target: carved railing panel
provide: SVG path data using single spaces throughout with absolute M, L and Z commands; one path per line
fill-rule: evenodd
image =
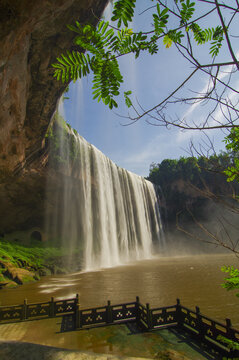
M 27 305 L 26 316 L 27 320 L 28 318 L 43 317 L 49 317 L 50 315 L 50 303 L 49 302 L 45 303 L 31 304 Z
M 170 307 L 165 307 L 153 309 L 151 310 L 152 322 L 152 327 L 155 328 L 161 327 L 161 326 L 173 324 L 177 325 L 177 321 L 176 306 L 172 306 Z
M 202 316 L 203 331 L 204 333 L 205 338 L 211 340 L 215 341 L 219 343 L 223 346 L 225 347 L 226 345 L 220 338 L 221 336 L 227 338 L 228 338 L 236 342 L 239 342 L 239 331 L 236 330 L 231 327 L 230 321 L 227 321 L 227 324 L 225 325 L 209 318 L 204 316 Z
M 148 329 L 149 325 L 148 327 L 148 315 L 146 307 L 145 307 L 141 304 L 139 302 L 138 309 L 138 320 L 140 325 L 147 329 Z
M 196 333 L 199 333 L 199 329 L 201 325 L 199 324 L 197 319 L 196 312 L 193 311 L 184 307 L 182 307 L 181 310 L 181 314 L 180 314 L 181 319 L 180 319 L 183 324 L 184 325 L 189 328 Z
M 106 324 L 108 319 L 107 312 L 107 307 L 101 307 L 97 308 L 84 310 L 80 310 L 80 327 L 91 326 L 91 327 L 97 325 L 102 324 Z
M 221 337 L 221 336 L 225 338 L 239 343 L 239 331 L 231 327 L 231 321 L 228 319 L 226 319 L 226 324 L 223 324 L 201 314 L 199 309 L 200 308 L 196 307 L 196 311 L 194 311 L 182 306 L 181 305 L 180 318 L 180 325 L 186 328 L 190 331 L 198 335 L 199 339 L 203 341 L 209 342 L 215 349 L 215 347 L 219 350 L 227 352 L 234 356 L 239 356 L 239 351 L 234 351 L 229 349 L 226 344 Z
M 112 322 L 116 323 L 119 322 L 125 321 L 136 320 L 136 317 L 137 311 L 135 302 L 131 303 L 125 304 L 122 304 L 111 306 L 112 318 Z
M 1 307 L 0 316 L 0 321 L 9 321 L 13 320 L 15 321 L 24 320 L 24 305 L 18 305 L 14 306 L 6 307 Z
M 76 299 L 66 299 L 68 300 L 63 300 L 55 301 L 54 304 L 54 315 L 57 316 L 68 313 L 74 313 L 76 310 Z

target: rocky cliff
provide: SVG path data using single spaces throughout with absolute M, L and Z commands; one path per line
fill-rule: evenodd
M 108 0 L 43 0 L 39 1 L 31 0 L 0 0 L 0 97 L 1 101 L 0 112 L 0 234 L 28 228 L 34 226 L 40 226 L 42 222 L 44 206 L 43 202 L 46 167 L 48 155 L 45 143 L 45 135 L 56 108 L 58 100 L 66 86 L 53 79 L 51 65 L 59 54 L 66 48 L 70 48 L 74 34 L 67 29 L 66 25 L 76 21 L 96 23 Z

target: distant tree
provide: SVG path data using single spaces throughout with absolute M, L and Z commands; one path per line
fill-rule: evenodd
M 175 160 L 166 159 L 159 164 L 151 164 L 148 180 L 161 187 L 166 201 L 167 219 L 171 224 L 176 222 L 177 229 L 181 231 L 186 235 L 202 242 L 207 243 L 226 248 L 239 256 L 239 242 L 235 235 L 236 229 L 234 229 L 235 224 L 232 221 L 228 224 L 228 216 L 225 211 L 239 215 L 239 205 L 238 201 L 239 187 L 236 180 L 230 185 L 226 181 L 225 169 L 232 165 L 233 161 L 229 153 L 223 153 L 206 158 L 202 156 L 198 158 L 192 157 Z M 209 228 L 205 224 L 204 212 L 208 205 L 209 200 L 219 205 L 224 209 L 220 215 L 217 215 L 218 224 L 214 230 Z M 197 231 L 193 232 L 187 229 L 187 224 L 193 223 L 196 225 Z
M 235 180 L 239 183 L 239 128 L 235 128 L 231 129 L 230 133 L 226 138 L 225 136 L 225 141 L 227 150 L 231 152 L 231 157 L 233 157 L 233 164 L 227 168 L 224 172 L 227 176 L 227 181 L 231 181 Z

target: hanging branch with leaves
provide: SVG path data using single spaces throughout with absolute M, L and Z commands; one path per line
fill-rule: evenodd
M 213 59 L 218 55 L 224 39 L 225 29 L 220 25 L 203 29 L 198 23 L 200 19 L 212 12 L 212 10 L 200 17 L 194 18 L 196 3 L 190 0 L 186 0 L 174 1 L 175 9 L 173 10 L 166 6 L 166 2 L 158 1 L 155 7 L 156 11 L 152 15 L 152 29 L 147 32 L 134 32 L 133 29 L 128 28 L 130 22 L 133 20 L 136 0 L 119 0 L 114 3 L 113 15 L 111 21 L 117 23 L 117 26 L 111 26 L 108 22 L 100 21 L 96 27 L 90 24 L 82 25 L 78 21 L 73 25 L 68 25 L 69 30 L 75 32 L 76 36 L 74 42 L 79 48 L 79 50 L 67 51 L 59 56 L 56 63 L 52 64 L 54 71 L 54 77 L 64 83 L 70 82 L 86 76 L 91 72 L 93 73 L 93 99 L 101 100 L 112 109 L 118 106 L 116 98 L 120 95 L 120 88 L 123 82 L 123 77 L 120 70 L 118 59 L 129 54 L 134 54 L 135 58 L 139 57 L 142 51 L 145 51 L 152 55 L 159 53 L 159 44 L 161 40 L 165 48 L 169 48 L 174 44 L 184 51 L 198 70 L 208 71 L 206 68 L 215 64 L 201 65 L 193 58 L 192 47 L 192 40 L 198 45 L 202 45 L 206 43 L 210 43 L 210 48 L 209 52 Z M 137 120 L 147 114 L 148 115 L 163 104 L 166 104 L 166 100 L 151 109 L 138 115 L 132 120 Z M 132 102 L 130 98 L 131 91 L 127 91 L 123 93 L 127 107 L 132 107 Z M 178 26 L 170 29 L 169 22 L 173 16 L 178 19 Z M 223 66 L 223 63 L 217 66 Z

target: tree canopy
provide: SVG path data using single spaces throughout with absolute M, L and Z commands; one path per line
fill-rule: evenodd
M 178 160 L 174 159 L 166 159 L 157 164 L 151 163 L 149 175 L 147 179 L 156 185 L 161 187 L 163 193 L 168 207 L 167 214 L 168 220 L 175 223 L 176 214 L 188 209 L 196 217 L 201 220 L 204 216 L 204 212 L 201 208 L 204 206 L 205 200 L 211 198 L 210 194 L 213 194 L 214 198 L 220 203 L 220 199 L 230 198 L 232 195 L 232 188 L 226 181 L 226 177 L 224 172 L 229 166 L 233 166 L 233 159 L 230 153 L 225 152 L 218 155 L 211 156 L 208 158 L 203 156 L 199 157 L 182 157 Z M 237 196 L 238 190 L 237 182 L 234 182 L 234 195 Z M 190 213 L 189 215 L 190 222 L 192 220 Z M 231 199 L 227 205 L 231 204 Z

